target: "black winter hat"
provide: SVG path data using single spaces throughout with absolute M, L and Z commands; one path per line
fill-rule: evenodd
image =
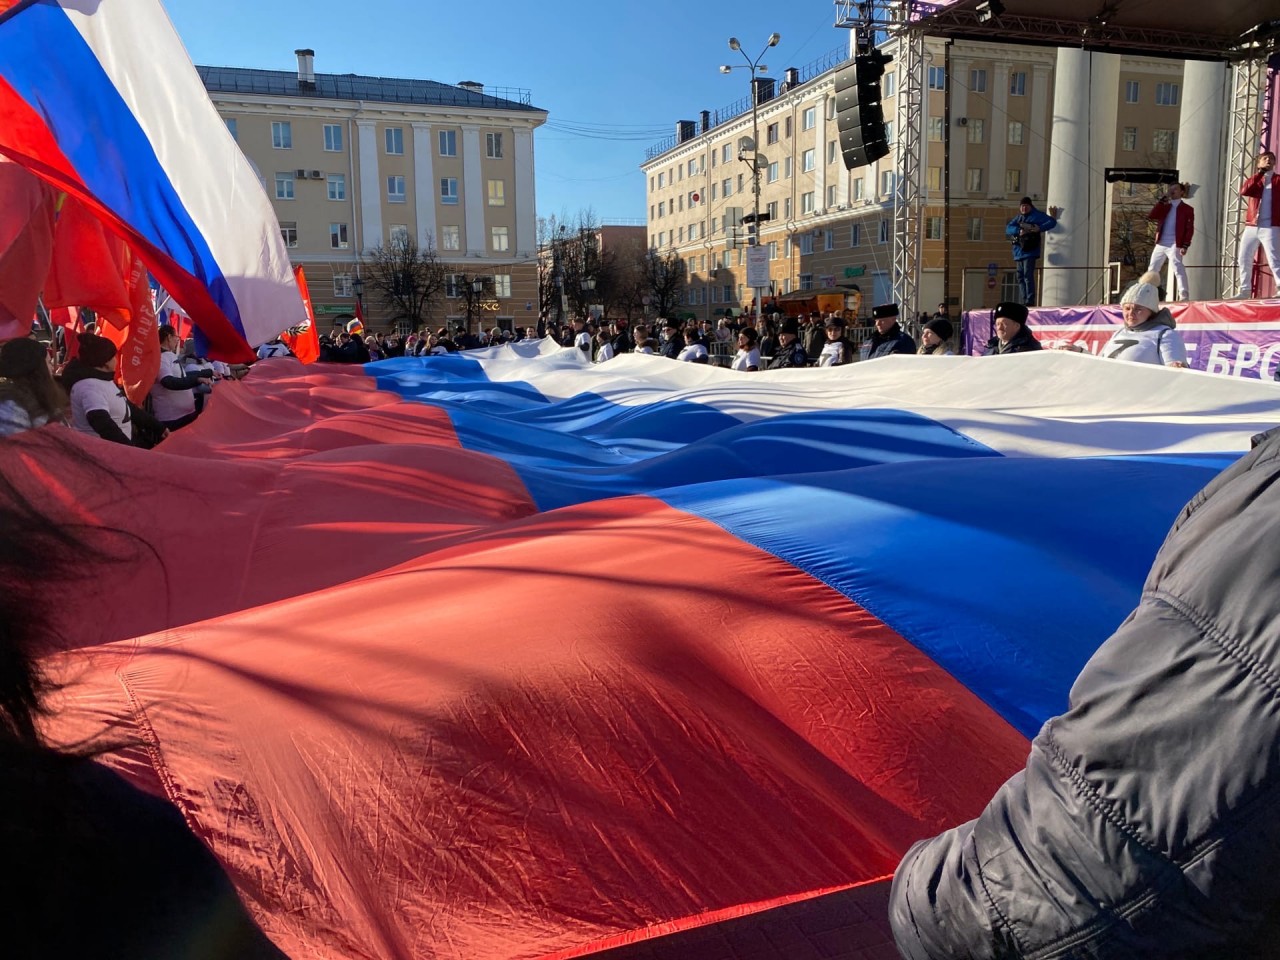
M 117 349 L 114 343 L 108 339 L 91 333 L 82 333 L 78 335 L 79 353 L 79 358 L 87 366 L 96 368 L 104 365 L 113 359 L 117 353 Z
M 895 302 L 888 304 L 884 304 L 873 307 L 872 314 L 873 319 L 890 318 L 897 318 L 899 315 L 899 307 Z
M 1014 302 L 1000 302 L 995 308 L 992 315 L 992 320 L 1003 317 L 1013 320 L 1022 325 L 1026 324 L 1029 311 L 1025 305 Z
M 923 326 L 924 329 L 929 330 L 936 334 L 941 340 L 946 341 L 952 337 L 954 331 L 952 325 L 947 319 L 940 317 L 936 317 L 926 322 Z
M 16 378 L 28 376 L 37 371 L 47 360 L 47 351 L 44 344 L 29 337 L 24 337 L 5 342 L 0 348 L 0 377 L 9 378 Z
M 795 336 L 799 336 L 799 326 L 798 321 L 794 318 L 789 317 L 782 321 L 778 328 L 778 334 L 788 334 Z

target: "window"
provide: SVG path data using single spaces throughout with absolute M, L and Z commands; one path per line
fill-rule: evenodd
M 783 215 L 784 219 L 791 219 L 793 212 L 793 202 L 792 197 L 788 196 L 784 197 L 783 206 Z
M 511 275 L 507 274 L 495 274 L 493 278 L 494 295 L 499 298 L 511 298 Z
M 732 196 L 732 182 L 731 178 L 725 178 L 721 183 L 721 191 L 723 199 Z
M 1026 73 L 1022 71 L 1018 71 L 1010 73 L 1010 95 L 1015 96 L 1026 96 Z
M 792 118 L 788 115 L 784 121 L 784 137 L 789 139 L 792 135 Z
M 506 226 L 493 226 L 491 229 L 491 249 L 496 252 L 506 252 L 509 248 L 509 228 Z
M 802 116 L 802 130 L 806 131 L 812 129 L 816 124 L 816 106 L 811 106 L 804 109 Z
M 972 69 L 970 72 L 970 91 L 979 93 L 986 92 L 987 86 L 987 73 L 986 69 Z
M 353 295 L 352 280 L 350 274 L 334 274 L 333 279 L 333 295 L 336 297 L 350 297 Z
M 1011 145 L 1022 145 L 1024 142 L 1024 126 L 1022 122 L 1016 121 L 1009 121 L 1008 128 L 1007 142 Z
M 826 229 L 824 232 L 824 251 L 830 251 L 835 249 L 835 231 L 832 229 Z
M 295 197 L 295 187 L 294 174 L 290 172 L 278 172 L 275 176 L 275 198 L 279 200 L 293 200 Z
M 825 206 L 829 208 L 834 208 L 836 204 L 837 191 L 836 186 L 834 184 L 826 186 L 826 195 Z
M 272 135 L 272 142 L 273 148 L 280 149 L 292 149 L 292 143 L 291 122 L 287 121 L 273 121 L 271 125 Z
M 886 219 L 879 220 L 878 238 L 878 242 L 882 244 L 889 242 L 891 233 L 890 228 L 890 221 Z
M 387 176 L 387 199 L 389 203 L 406 203 L 406 191 L 405 176 Z
M 771 201 L 766 206 L 765 212 L 770 222 L 775 222 L 778 220 L 778 205 L 776 201 Z
M 1132 104 L 1138 103 L 1140 98 L 1140 83 L 1136 80 L 1130 80 L 1125 82 L 1125 102 Z
M 339 124 L 324 124 L 323 131 L 324 150 L 328 152 L 341 152 L 343 148 L 342 126 Z
M 1177 134 L 1175 130 L 1167 129 L 1158 129 L 1153 132 L 1152 149 L 1155 152 L 1166 152 L 1171 153 L 1176 150 L 1177 142 Z
M 967 225 L 967 239 L 971 241 L 981 241 L 983 238 L 983 221 L 981 217 L 969 217 Z
M 298 243 L 297 222 L 292 222 L 280 221 L 280 226 L 282 238 L 286 247 L 293 248 L 297 247 Z
M 942 167 L 936 166 L 931 166 L 927 168 L 927 189 L 931 191 L 938 192 L 942 190 Z
M 768 125 L 766 131 L 766 140 L 767 144 L 773 144 L 778 142 L 779 138 L 779 124 L 775 122 Z
M 766 175 L 766 183 L 773 183 L 777 181 L 779 177 L 779 165 L 777 161 L 773 161 L 768 164 Z
M 1137 149 L 1138 127 L 1125 127 L 1122 132 L 1121 141 L 1121 149 L 1127 151 L 1133 151 Z
M 855 223 L 851 225 L 851 247 L 858 247 L 861 243 L 861 233 L 860 224 Z
M 887 121 L 884 125 L 886 143 L 890 144 L 894 143 L 894 121 Z
M 499 159 L 503 158 L 503 134 L 500 132 L 486 132 L 486 157 L 492 159 Z
M 490 179 L 487 183 L 487 202 L 489 206 L 505 206 L 505 181 L 501 179 Z
M 943 67 L 930 66 L 928 69 L 928 78 L 927 82 L 929 90 L 945 90 L 946 73 Z
M 226 126 L 232 138 L 238 142 L 238 124 L 236 118 L 226 118 L 225 121 Z
M 348 237 L 348 225 L 345 223 L 330 223 L 330 238 L 331 248 L 336 249 L 345 249 L 349 246 Z
M 785 180 L 791 178 L 793 171 L 793 157 L 789 155 L 784 157 L 783 166 L 783 176 Z
M 452 157 L 457 155 L 457 131 L 453 130 L 440 130 L 438 133 L 438 149 L 439 155 L 443 157 L 447 156 Z
M 778 241 L 769 241 L 766 246 L 769 260 L 776 260 L 778 257 Z
M 815 168 L 815 148 L 809 148 L 802 152 L 802 172 L 812 172 Z
M 1022 189 L 1021 182 L 1021 171 L 1016 169 L 1010 169 L 1006 171 L 1005 193 L 1020 193 Z
M 826 103 L 826 119 L 831 120 L 835 120 L 837 112 L 836 107 L 836 98 L 833 96 L 828 96 Z
M 834 163 L 838 155 L 838 141 L 832 140 L 827 143 L 827 158 L 826 162 L 829 164 Z
M 737 179 L 737 184 L 736 188 L 738 193 L 743 192 L 744 178 L 744 174 L 738 174 Z
M 983 168 L 968 168 L 966 172 L 966 189 L 970 192 L 978 192 L 982 190 L 983 172 Z
M 733 284 L 725 284 L 723 288 L 723 292 L 722 294 L 724 302 L 732 302 L 734 298 L 733 293 Z
M 441 228 L 441 249 L 448 251 L 457 251 L 461 249 L 460 238 L 460 226 L 456 225 L 443 225 Z
M 801 255 L 811 255 L 813 252 L 813 237 L 812 233 L 803 233 L 799 239 L 799 251 Z
M 893 171 L 882 171 L 880 177 L 880 187 L 879 192 L 881 196 L 890 196 L 893 194 L 895 185 L 895 176 Z
M 891 97 L 895 95 L 896 89 L 896 81 L 897 75 L 896 71 L 884 73 L 882 80 L 882 97 Z
M 944 139 L 944 118 L 940 117 L 929 117 L 928 122 L 927 137 L 929 141 L 936 142 L 942 142 Z
M 813 214 L 815 208 L 814 195 L 814 191 L 808 191 L 801 194 L 800 201 L 801 215 Z
M 723 144 L 721 152 L 721 159 L 723 163 L 730 163 L 732 159 L 732 144 Z
M 717 162 L 717 154 L 714 149 L 710 149 L 708 153 L 709 165 L 712 169 L 716 166 Z
M 925 227 L 925 239 L 930 240 L 941 240 L 943 235 L 943 218 L 940 216 L 930 216 L 926 218 Z
M 1157 82 L 1155 92 L 1155 99 L 1156 105 L 1171 106 L 1177 106 L 1179 102 L 1179 84 L 1172 82 Z
M 458 298 L 461 285 L 461 279 L 459 274 L 447 274 L 445 280 L 444 290 L 446 298 L 453 299 Z
M 409 239 L 409 229 L 407 225 L 401 224 L 391 224 L 389 228 L 389 241 L 394 246 L 401 246 L 407 244 Z
M 856 200 L 860 200 L 864 199 L 864 178 L 860 177 L 853 180 L 851 184 L 851 199 Z
M 982 118 L 969 118 L 967 126 L 967 142 L 975 144 L 980 144 L 984 142 L 985 136 L 985 120 Z
M 665 172 L 660 172 L 658 175 L 658 189 L 664 189 L 666 184 L 666 176 Z
M 684 177 L 684 169 L 682 166 L 676 168 L 676 176 L 671 179 L 673 184 L 678 180 L 682 181 Z
M 391 155 L 403 155 L 404 151 L 403 140 L 403 129 L 399 127 L 389 127 L 384 130 L 385 150 L 386 154 Z
M 666 201 L 660 201 L 658 204 L 658 218 L 664 217 L 666 212 Z
M 459 203 L 458 190 L 458 183 L 457 178 L 440 178 L 440 199 L 442 204 L 449 205 L 455 205 Z
M 698 164 L 698 158 L 690 158 L 688 162 L 688 172 L 690 177 L 693 177 L 697 175 L 699 171 Z
M 344 201 L 346 198 L 345 183 L 345 175 L 341 174 L 329 174 L 327 177 L 327 199 L 331 201 Z

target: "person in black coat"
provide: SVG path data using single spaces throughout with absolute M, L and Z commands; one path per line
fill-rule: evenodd
M 870 337 L 867 359 L 873 359 L 894 354 L 916 354 L 917 346 L 914 340 L 898 323 L 899 313 L 899 306 L 895 303 L 879 305 L 873 308 L 872 317 L 876 332 Z
M 661 350 L 661 355 L 673 360 L 677 360 L 684 346 L 684 340 L 680 333 L 679 323 L 673 319 L 665 319 L 663 323 L 663 342 Z
M 803 343 L 799 337 L 799 324 L 795 318 L 787 318 L 778 328 L 778 350 L 765 368 L 770 370 L 797 367 L 802 368 L 808 366 L 808 357 Z
M 1001 302 L 996 306 L 992 316 L 996 334 L 988 341 L 984 354 L 988 356 L 1037 351 L 1042 349 L 1041 343 L 1031 332 L 1027 326 L 1028 308 L 1024 305 L 1014 302 Z

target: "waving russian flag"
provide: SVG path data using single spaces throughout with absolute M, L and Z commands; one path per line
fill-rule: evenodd
M 306 318 L 272 207 L 258 180 L 212 104 L 159 0 L 24 0 L 0 15 L 0 152 L 79 199 L 137 252 L 208 340 L 210 356 L 247 360 L 253 346 Z

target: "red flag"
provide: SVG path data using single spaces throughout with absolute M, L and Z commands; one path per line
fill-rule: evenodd
M 130 297 L 124 279 L 129 258 L 127 247 L 118 237 L 104 230 L 101 221 L 91 214 L 79 201 L 64 194 L 59 200 L 57 220 L 55 228 L 53 261 L 44 285 L 43 300 L 47 308 L 84 306 L 99 311 L 130 309 Z
M 295 265 L 294 275 L 306 309 L 307 321 L 297 327 L 292 327 L 282 335 L 282 339 L 298 359 L 305 364 L 315 362 L 319 357 L 320 352 L 313 306 L 302 265 Z
M 21 166 L 0 157 L 0 220 L 0 340 L 26 336 L 30 331 L 43 280 L 48 272 L 53 250 L 55 192 Z
M 99 334 L 112 340 L 118 347 L 116 379 L 123 387 L 129 400 L 140 407 L 154 382 L 159 369 L 159 353 L 158 324 L 145 264 L 130 254 L 128 272 L 131 310 L 105 310 L 99 313 Z

